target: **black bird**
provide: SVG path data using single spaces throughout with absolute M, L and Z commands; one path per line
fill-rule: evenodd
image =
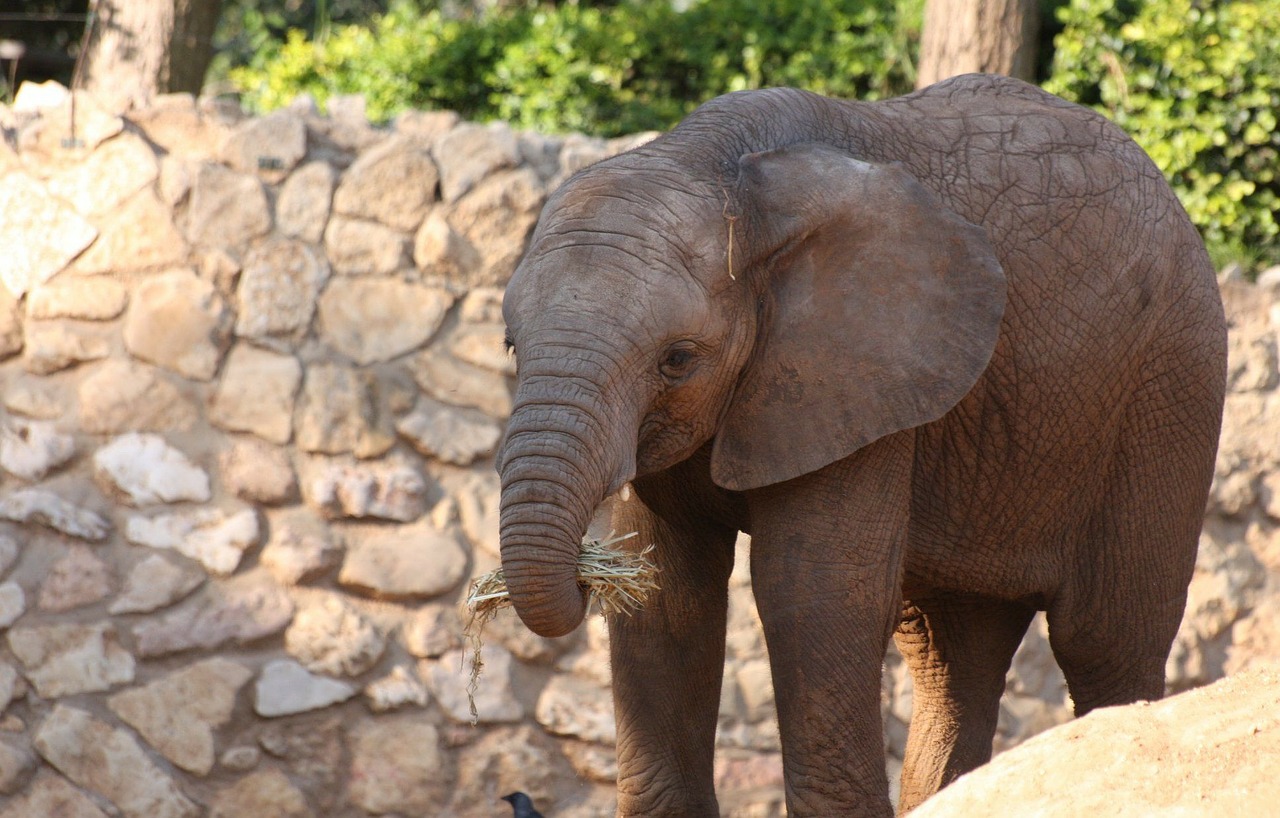
M 529 796 L 522 792 L 518 791 L 502 797 L 502 800 L 509 802 L 512 806 L 514 815 L 513 818 L 545 818 L 542 814 L 536 810 L 532 800 Z

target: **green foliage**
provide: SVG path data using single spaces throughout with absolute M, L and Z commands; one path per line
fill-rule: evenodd
M 1099 109 L 1135 137 L 1169 179 L 1194 222 L 1200 227 L 1216 263 L 1239 259 L 1268 264 L 1280 263 L 1276 210 L 1280 194 L 1280 133 L 1277 129 L 1280 92 L 1280 0 L 1230 0 L 1213 4 L 1199 0 L 1073 0 L 1058 13 L 1065 27 L 1057 39 L 1053 74 L 1044 87 L 1053 92 Z
M 662 0 L 628 0 L 607 6 L 567 3 L 555 6 L 522 5 L 475 18 L 452 18 L 403 0 L 365 26 L 337 26 L 321 41 L 294 30 L 281 46 L 263 52 L 250 64 L 231 71 L 231 79 L 251 108 L 272 109 L 305 91 L 322 103 L 333 94 L 364 93 L 370 115 L 381 120 L 409 107 L 449 107 L 472 119 L 505 119 L 518 126 L 548 131 L 578 130 L 605 135 L 668 128 L 704 100 L 731 90 L 793 84 L 833 95 L 873 98 L 908 92 L 914 80 L 913 54 L 924 0 L 705 0 L 680 8 Z

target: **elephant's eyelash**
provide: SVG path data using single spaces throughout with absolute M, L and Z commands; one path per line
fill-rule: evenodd
M 515 347 L 514 342 L 509 334 L 504 335 L 503 343 L 505 352 L 509 355 L 513 355 L 515 351 Z

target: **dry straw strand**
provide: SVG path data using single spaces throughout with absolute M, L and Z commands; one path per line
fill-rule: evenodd
M 617 537 L 612 531 L 605 539 L 583 538 L 577 564 L 578 584 L 589 592 L 591 600 L 597 602 L 604 615 L 631 614 L 642 607 L 651 594 L 659 590 L 656 567 L 650 555 L 654 548 L 650 545 L 638 551 L 629 551 L 617 548 L 617 544 L 636 536 L 637 531 Z M 498 568 L 477 578 L 472 582 L 467 599 L 467 606 L 472 614 L 464 632 L 470 646 L 471 670 L 467 691 L 473 726 L 478 722 L 478 713 L 474 699 L 483 667 L 481 656 L 482 632 L 486 624 L 502 609 L 512 605 L 502 569 Z

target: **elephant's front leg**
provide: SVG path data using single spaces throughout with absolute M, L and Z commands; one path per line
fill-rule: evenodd
M 714 746 L 724 660 L 728 577 L 732 569 L 735 529 L 711 524 L 698 514 L 684 513 L 681 487 L 652 480 L 643 493 L 654 508 L 635 495 L 613 501 L 612 527 L 619 533 L 635 531 L 640 535 L 630 541 L 640 546 L 653 542 L 661 590 L 634 616 L 612 616 L 609 621 L 618 757 L 618 810 L 620 816 L 719 816 L 713 783 Z
M 828 467 L 788 482 L 748 493 L 752 528 L 752 582 L 769 650 L 781 734 L 788 816 L 890 816 L 892 812 L 886 777 L 880 699 L 883 657 L 899 611 L 901 564 L 907 529 L 913 440 L 909 431 L 889 436 Z

